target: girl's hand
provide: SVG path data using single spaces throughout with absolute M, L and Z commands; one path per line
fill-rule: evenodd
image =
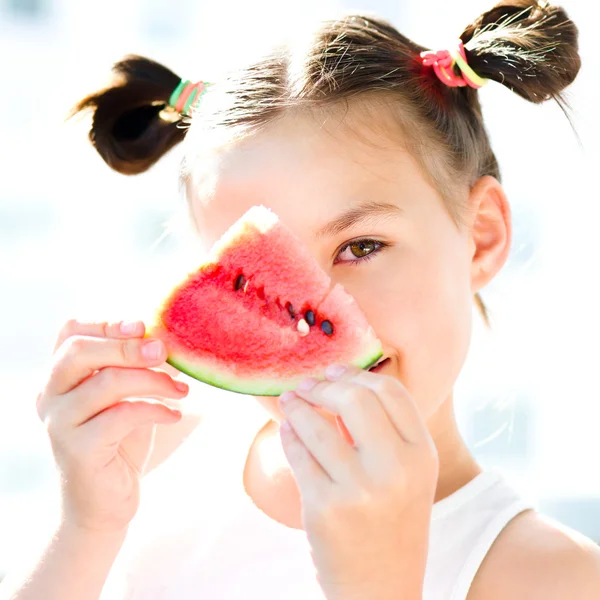
M 326 381 L 306 380 L 314 385 L 308 391 L 301 383 L 295 393 L 287 392 L 280 397 L 280 405 L 286 417 L 280 430 L 283 449 L 294 473 L 302 498 L 302 517 L 320 584 L 328 600 L 398 600 L 416 600 L 421 598 L 425 570 L 431 512 L 438 478 L 438 459 L 436 449 L 427 429 L 406 389 L 394 378 L 348 366 L 343 373 L 338 366 L 329 368 Z M 311 404 L 340 417 L 355 443 L 352 447 L 338 432 L 335 425 L 315 410 Z
M 180 420 L 182 413 L 161 402 L 137 401 L 123 401 L 128 397 L 181 399 L 188 393 L 187 385 L 173 380 L 167 373 L 155 371 L 149 367 L 161 367 L 166 357 L 166 348 L 159 340 L 143 339 L 145 327 L 141 322 L 134 323 L 130 329 L 122 329 L 121 324 L 82 323 L 72 320 L 66 324 L 58 337 L 54 353 L 54 363 L 47 382 L 37 399 L 37 410 L 48 431 L 54 456 L 61 476 L 62 523 L 90 530 L 116 531 L 125 529 L 137 510 L 139 502 L 139 482 L 151 451 L 156 423 L 174 423 Z M 157 352 L 145 353 L 150 347 Z

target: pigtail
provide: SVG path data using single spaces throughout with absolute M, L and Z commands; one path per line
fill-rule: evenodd
M 554 98 L 563 109 L 568 105 L 561 91 L 573 82 L 581 66 L 581 62 L 578 52 L 578 30 L 563 8 L 538 0 L 504 0 L 485 12 L 466 28 L 460 37 L 465 47 L 468 62 L 475 72 L 482 77 L 497 81 L 530 102 L 539 103 Z
M 127 175 L 139 174 L 147 170 L 174 146 L 185 138 L 186 129 L 180 126 L 184 117 L 168 105 L 169 98 L 182 79 L 165 67 L 150 59 L 135 55 L 128 55 L 112 67 L 112 79 L 108 86 L 83 98 L 70 110 L 67 119 L 87 110 L 93 111 L 92 125 L 89 134 L 89 139 L 105 162 L 114 170 Z

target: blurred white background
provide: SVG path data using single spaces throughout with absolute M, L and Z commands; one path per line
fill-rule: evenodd
M 312 0 L 296 3 L 268 0 L 219 2 L 192 0 L 0 0 L 0 52 L 2 71 L 0 102 L 0 339 L 0 573 L 51 523 L 58 501 L 49 444 L 35 411 L 35 399 L 48 366 L 56 334 L 67 318 L 138 318 L 151 307 L 156 293 L 161 293 L 170 268 L 185 258 L 183 231 L 160 240 L 167 221 L 185 211 L 176 183 L 180 149 L 175 149 L 147 174 L 127 178 L 109 170 L 86 141 L 85 123 L 62 123 L 74 101 L 103 84 L 112 63 L 131 51 L 154 58 L 185 78 L 211 80 L 240 59 L 261 51 L 278 29 L 333 9 L 371 11 L 387 18 L 403 33 L 432 49 L 456 38 L 465 25 L 495 2 L 486 0 L 443 1 L 365 0 L 361 3 L 330 0 Z M 598 282 L 600 195 L 596 182 L 599 159 L 600 66 L 596 49 L 599 5 L 588 0 L 564 0 L 563 5 L 579 27 L 583 69 L 569 91 L 573 120 L 582 140 L 580 145 L 556 103 L 534 107 L 494 82 L 480 90 L 485 115 L 513 211 L 514 240 L 510 260 L 499 277 L 482 293 L 495 321 L 492 332 L 486 332 L 478 316 L 470 355 L 456 387 L 460 424 L 469 443 L 483 464 L 502 468 L 524 492 L 536 498 L 542 511 L 600 541 L 600 392 L 596 385 L 600 353 L 600 286 Z M 201 384 L 192 383 L 197 393 L 207 393 Z

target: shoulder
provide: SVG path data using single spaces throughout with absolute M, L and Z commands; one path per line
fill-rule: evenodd
M 173 424 L 155 424 L 155 430 L 154 441 L 150 455 L 144 469 L 143 474 L 145 475 L 156 468 L 164 462 L 178 449 L 191 433 L 195 431 L 202 422 L 202 415 L 184 412 L 182 418 L 177 422 Z
M 591 600 L 600 598 L 600 548 L 584 536 L 529 509 L 515 517 L 504 529 L 490 549 L 475 577 L 468 595 L 468 600 L 497 600 L 509 598 L 516 600 L 540 598 L 547 600 L 574 598 L 581 600 Z

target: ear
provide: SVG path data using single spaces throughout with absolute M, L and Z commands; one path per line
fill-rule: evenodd
M 512 237 L 511 213 L 509 204 L 501 184 L 493 176 L 485 176 L 478 179 L 472 188 L 468 198 L 472 216 L 471 221 L 470 241 L 472 253 L 471 274 L 471 287 L 474 295 L 481 289 L 495 276 L 505 263 L 509 254 Z

